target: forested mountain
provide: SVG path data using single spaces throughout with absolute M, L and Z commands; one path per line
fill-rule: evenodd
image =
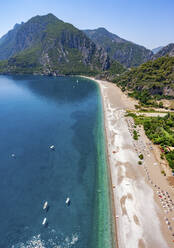
M 104 28 L 97 28 L 99 29 L 89 30 L 83 30 L 84 33 L 96 44 L 100 46 L 105 49 L 106 53 L 107 52 L 111 59 L 113 59 L 119 62 L 123 65 L 127 67 L 132 67 L 137 66 L 151 59 L 152 59 L 153 55 L 152 51 L 149 50 L 142 46 L 133 43 L 124 39 L 123 39 L 116 35 L 111 33 Z
M 98 46 L 92 41 L 81 31 L 76 28 L 72 25 L 64 22 L 60 20 L 51 14 L 43 16 L 35 16 L 25 23 L 16 26 L 4 36 L 0 40 L 0 59 L 4 61 L 0 61 L 0 73 L 35 73 L 53 75 L 64 74 L 68 73 L 69 74 L 95 74 L 108 69 L 110 66 L 110 61 L 108 56 L 104 49 Z
M 165 75 L 164 70 L 161 75 L 161 66 L 163 66 L 160 61 L 155 62 L 149 61 L 165 55 L 174 56 L 174 43 L 162 48 L 155 56 L 150 50 L 123 39 L 116 35 L 109 32 L 105 28 L 100 28 L 93 30 L 88 30 L 80 31 L 72 25 L 64 22 L 51 14 L 41 16 L 35 16 L 25 23 L 17 24 L 5 35 L 0 40 L 0 73 L 19 73 L 51 75 L 70 74 L 85 74 L 92 75 L 101 74 L 110 79 L 115 75 L 125 72 L 125 67 L 135 67 L 146 61 L 148 62 L 139 67 L 128 72 L 126 75 L 134 80 L 132 84 L 141 79 L 139 75 L 143 73 L 142 82 L 146 84 L 144 77 L 153 83 L 164 82 L 164 80 L 158 78 L 160 77 L 173 83 L 171 79 L 173 76 L 171 68 L 171 61 L 168 57 L 164 59 L 169 61 L 169 68 L 165 67 L 169 73 Z M 158 71 L 153 70 L 157 62 L 158 65 Z M 141 70 L 147 66 L 150 72 Z

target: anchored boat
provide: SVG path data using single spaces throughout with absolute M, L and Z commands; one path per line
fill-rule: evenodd
M 53 145 L 52 144 L 49 148 L 52 150 L 55 150 L 55 146 Z
M 66 205 L 69 206 L 70 204 L 70 200 L 69 196 L 66 200 Z
M 16 158 L 15 154 L 14 153 L 12 154 L 11 155 L 12 158 Z
M 48 202 L 46 201 L 43 206 L 43 210 L 47 210 L 48 208 Z
M 45 217 L 42 223 L 43 226 L 46 226 L 47 224 L 48 223 L 46 218 Z

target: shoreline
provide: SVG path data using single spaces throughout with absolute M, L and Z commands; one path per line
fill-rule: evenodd
M 94 232 L 94 237 L 92 247 L 99 248 L 103 247 L 104 248 L 115 248 L 115 224 L 113 216 L 113 208 L 111 200 L 112 194 L 111 188 L 111 184 L 108 165 L 108 155 L 106 152 L 107 145 L 106 140 L 106 136 L 104 130 L 105 128 L 103 102 L 102 96 L 98 84 L 95 84 L 97 92 L 98 103 L 97 120 L 96 127 L 94 133 L 96 141 L 97 151 L 97 161 L 98 167 L 97 165 L 96 184 L 95 211 L 94 226 L 93 224 Z
M 114 202 L 113 185 L 112 181 L 112 177 L 110 168 L 109 163 L 110 165 L 109 156 L 108 143 L 107 130 L 105 118 L 105 109 L 103 96 L 101 86 L 96 80 L 95 78 L 86 76 L 78 75 L 78 77 L 80 77 L 88 79 L 95 82 L 97 85 L 100 96 L 99 96 L 101 103 L 102 114 L 101 118 L 103 121 L 103 125 L 104 133 L 103 131 L 105 147 L 106 165 L 108 173 L 108 187 L 110 202 L 111 200 L 110 208 L 112 212 L 111 213 L 112 221 L 112 225 L 114 225 L 114 227 L 112 229 L 112 234 L 114 233 L 115 236 L 111 239 L 113 239 L 112 243 L 116 245 L 114 245 L 115 248 L 119 248 L 118 240 L 117 235 L 117 228 L 115 219 L 116 217 L 116 210 Z M 109 248 L 108 246 L 107 248 Z
M 110 84 L 112 84 L 111 82 L 100 80 L 94 79 L 96 78 L 86 76 L 78 75 L 78 77 L 80 77 L 88 79 L 97 83 L 100 92 L 102 108 L 103 112 L 104 132 L 104 133 L 106 156 L 107 167 L 109 180 L 109 188 L 111 200 L 112 215 L 114 224 L 114 228 L 115 238 L 114 236 L 116 246 L 114 247 L 119 248 L 120 248 L 119 244 L 119 240 L 117 231 L 118 227 L 117 226 L 117 222 L 114 220 L 117 218 L 116 211 L 115 201 L 114 197 L 114 193 L 113 189 L 115 186 L 113 183 L 112 176 L 112 172 L 110 166 L 110 162 L 111 164 L 109 157 L 110 157 L 108 143 L 109 145 L 108 138 L 106 120 L 106 113 L 104 96 L 102 90 L 101 82 L 106 82 Z
M 116 210 L 114 202 L 113 185 L 111 172 L 110 168 L 109 164 L 110 166 L 109 156 L 108 143 L 107 130 L 105 118 L 105 109 L 103 96 L 102 92 L 101 85 L 97 82 L 99 89 L 101 97 L 101 101 L 103 114 L 104 130 L 104 134 L 106 158 L 107 167 L 108 173 L 109 185 L 109 189 L 111 204 L 111 208 L 112 212 L 111 214 L 113 219 L 114 225 L 114 229 L 113 231 L 115 235 L 115 239 L 114 237 L 116 248 L 118 248 L 119 247 L 117 233 L 117 227 L 115 219 L 116 217 Z M 91 79 L 95 81 L 97 80 Z
M 165 248 L 173 246 L 174 238 L 173 234 L 174 224 L 174 207 L 168 207 L 165 198 L 161 202 L 160 193 L 169 194 L 170 200 L 174 199 L 174 192 L 172 187 L 170 187 L 166 177 L 161 174 L 160 166 L 156 166 L 153 164 L 160 164 L 158 159 L 154 153 L 157 148 L 151 143 L 152 151 L 149 146 L 149 141 L 144 132 L 143 128 L 140 128 L 140 136 L 139 141 L 135 141 L 132 136 L 133 124 L 131 117 L 125 117 L 126 109 L 133 110 L 136 102 L 125 95 L 117 86 L 112 83 L 89 77 L 85 77 L 98 83 L 100 90 L 103 103 L 105 132 L 106 140 L 106 148 L 108 167 L 111 176 L 112 192 L 115 209 L 114 209 L 116 232 L 116 238 L 118 243 L 117 247 L 122 248 L 130 248 L 134 247 L 143 248 L 151 248 L 152 247 Z M 142 166 L 138 165 L 138 155 L 141 151 L 145 156 Z
M 111 215 L 110 213 L 112 220 L 111 219 L 112 229 L 112 234 L 116 235 L 113 237 L 113 241 L 114 247 L 118 248 L 119 246 L 118 247 L 117 229 L 115 220 L 116 212 L 114 201 L 113 188 L 112 178 L 111 171 L 109 167 L 110 161 L 109 163 L 109 158 L 108 143 L 107 131 L 106 126 L 105 115 L 105 111 L 103 95 L 101 89 L 100 85 L 98 83 L 99 93 L 100 91 L 101 107 L 103 112 L 102 116 L 103 122 L 103 127 L 104 131 L 103 136 L 105 137 L 103 137 L 105 145 L 105 147 L 106 163 L 108 178 L 108 185 L 109 197 L 111 204 L 110 202 L 110 207 Z

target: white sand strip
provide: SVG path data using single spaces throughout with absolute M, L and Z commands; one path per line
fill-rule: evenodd
M 97 80 L 100 86 L 104 102 L 105 118 L 105 124 L 107 136 L 109 158 L 113 185 L 115 185 L 114 193 L 114 197 L 116 213 L 117 239 L 118 237 L 119 248 L 137 248 L 135 247 L 164 248 L 169 247 L 161 230 L 159 217 L 157 213 L 160 210 L 154 199 L 154 194 L 153 190 L 145 181 L 145 179 L 139 168 L 138 161 L 139 159 L 137 153 L 134 148 L 133 140 L 128 129 L 128 125 L 125 116 L 125 103 L 121 102 L 122 98 L 117 99 L 118 92 L 115 92 L 115 102 L 113 98 L 114 85 Z

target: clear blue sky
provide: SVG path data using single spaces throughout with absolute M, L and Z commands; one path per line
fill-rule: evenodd
M 99 27 L 103 27 L 125 39 L 132 41 L 138 44 L 143 45 L 148 48 L 153 48 L 173 42 L 174 44 L 174 0 L 1 0 L 0 17 L 0 37 L 3 35 L 17 23 L 24 22 L 36 15 L 41 15 L 49 13 L 52 13 L 64 21 L 71 23 L 79 29 L 93 29 Z

